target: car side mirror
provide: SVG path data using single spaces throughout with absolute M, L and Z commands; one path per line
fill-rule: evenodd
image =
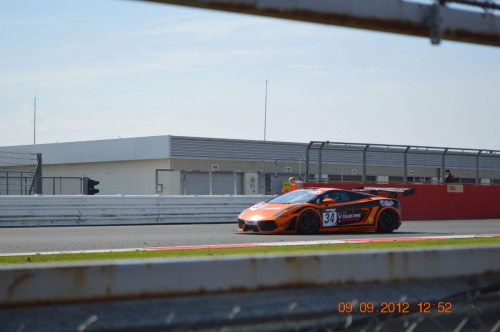
M 327 198 L 323 200 L 323 204 L 328 205 L 334 204 L 335 202 L 335 200 L 331 198 Z

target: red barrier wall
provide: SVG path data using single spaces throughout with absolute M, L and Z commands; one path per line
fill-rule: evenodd
M 402 211 L 404 220 L 431 220 L 438 219 L 442 220 L 451 219 L 493 219 L 500 218 L 500 186 L 474 185 L 466 185 L 455 184 L 451 185 L 439 184 L 432 185 L 426 184 L 385 184 L 341 183 L 304 183 L 303 188 L 316 187 L 321 187 L 345 189 L 349 190 L 362 187 L 384 187 L 415 188 L 415 194 L 411 196 L 401 197 Z

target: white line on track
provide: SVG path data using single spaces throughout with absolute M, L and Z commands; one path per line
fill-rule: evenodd
M 381 242 L 410 241 L 429 240 L 452 239 L 480 238 L 485 237 L 500 237 L 500 234 L 483 234 L 481 235 L 464 235 L 442 236 L 413 237 L 395 238 L 381 238 L 359 239 L 335 240 L 307 241 L 279 242 L 258 243 L 246 244 L 209 245 L 187 246 L 163 247 L 137 248 L 115 249 L 93 250 L 58 251 L 46 252 L 11 253 L 0 254 L 0 256 L 33 256 L 38 254 L 43 255 L 69 254 L 82 253 L 93 253 L 116 252 L 139 251 L 185 250 L 194 249 L 207 249 L 230 248 L 266 247 L 277 246 L 289 246 L 312 245 L 335 244 L 358 243 Z

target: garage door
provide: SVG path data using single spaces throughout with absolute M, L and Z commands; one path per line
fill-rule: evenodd
M 242 194 L 243 188 L 243 173 L 218 173 L 214 172 L 212 175 L 212 195 L 235 195 L 235 183 L 236 185 L 236 194 Z
M 185 180 L 184 184 L 185 188 L 185 195 L 209 195 L 210 193 L 209 173 L 195 172 L 197 173 L 189 172 L 185 172 Z
M 212 178 L 212 195 L 235 195 L 235 183 L 236 185 L 236 194 L 243 194 L 243 173 L 223 172 L 214 172 L 211 174 Z M 186 195 L 210 195 L 210 173 L 206 172 L 186 172 L 185 175 L 185 183 L 184 181 Z

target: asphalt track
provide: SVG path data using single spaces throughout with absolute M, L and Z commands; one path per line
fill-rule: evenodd
M 458 220 L 408 221 L 404 222 L 400 229 L 390 234 L 380 234 L 372 232 L 352 233 L 328 233 L 313 235 L 268 235 L 252 233 L 238 233 L 236 224 L 158 225 L 112 226 L 43 227 L 11 228 L 0 228 L 0 254 L 67 251 L 120 249 L 162 247 L 193 246 L 242 244 L 308 241 L 354 240 L 380 238 L 396 238 L 423 237 L 500 234 L 500 219 L 491 219 L 487 220 Z

